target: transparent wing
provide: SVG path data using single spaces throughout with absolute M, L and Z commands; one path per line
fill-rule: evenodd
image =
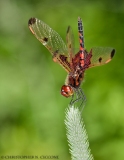
M 70 26 L 68 26 L 66 38 L 68 51 L 70 60 L 71 62 L 73 55 L 74 57 L 74 36 L 72 30 Z
M 107 63 L 110 62 L 113 57 L 115 53 L 115 49 L 114 49 L 110 47 L 95 47 L 93 48 L 92 48 L 89 54 L 91 54 L 92 58 L 91 56 L 90 62 L 91 62 L 89 66 L 89 68 L 96 66 L 102 65 Z
M 68 55 L 67 57 L 68 52 L 67 48 L 64 42 L 58 33 L 55 31 L 42 21 L 37 19 L 38 18 L 33 18 L 29 19 L 28 25 L 30 30 L 35 36 L 49 51 L 52 55 L 54 62 L 55 62 L 59 63 L 68 73 L 70 70 L 70 63 L 68 61 Z
M 74 43 L 74 37 L 73 32 L 70 26 L 68 26 L 66 38 L 68 51 L 69 55 L 69 59 L 71 71 L 74 69 L 73 66 L 72 58 L 74 57 L 74 46 L 75 48 Z

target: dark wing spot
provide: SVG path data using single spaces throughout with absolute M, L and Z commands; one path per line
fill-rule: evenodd
M 112 59 L 115 53 L 115 49 L 113 49 L 111 53 L 111 57 Z
M 102 60 L 102 57 L 100 57 L 99 60 L 100 64 Z
M 67 30 L 67 34 L 69 32 L 70 28 L 70 26 L 68 26 Z
M 48 42 L 48 38 L 46 37 L 45 36 L 43 40 L 46 42 Z
M 65 62 L 67 59 L 67 57 L 63 55 L 61 55 L 59 56 L 61 60 Z
M 31 25 L 35 23 L 36 21 L 36 19 L 34 18 L 30 18 L 28 22 L 28 25 Z
M 70 43 L 69 46 L 70 49 L 72 47 Z

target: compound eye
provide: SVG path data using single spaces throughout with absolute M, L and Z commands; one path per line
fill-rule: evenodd
M 64 84 L 61 88 L 61 94 L 66 97 L 68 98 L 69 97 L 73 95 L 74 93 L 74 92 L 71 86 L 65 85 Z

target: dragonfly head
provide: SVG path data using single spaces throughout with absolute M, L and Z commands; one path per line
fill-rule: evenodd
M 73 95 L 74 93 L 73 88 L 71 86 L 67 85 L 63 85 L 61 88 L 61 94 L 67 98 Z

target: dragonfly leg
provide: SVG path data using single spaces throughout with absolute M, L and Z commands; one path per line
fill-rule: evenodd
M 76 103 L 80 101 L 79 108 L 81 109 L 81 113 L 85 105 L 86 99 L 86 98 L 81 88 L 79 88 L 75 90 L 76 98 L 75 97 L 73 94 L 72 98 L 70 102 L 70 105 L 74 105 Z

